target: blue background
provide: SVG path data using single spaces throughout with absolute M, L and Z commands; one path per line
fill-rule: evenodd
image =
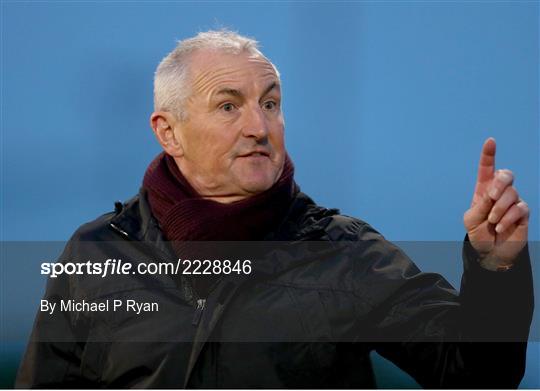
M 2 85 L 1 124 L 1 240 L 67 240 L 76 227 L 112 209 L 113 201 L 130 198 L 139 188 L 145 168 L 160 150 L 147 122 L 152 109 L 152 80 L 155 67 L 180 39 L 211 28 L 228 27 L 259 40 L 266 55 L 277 65 L 282 75 L 287 145 L 296 167 L 296 178 L 303 190 L 324 206 L 341 208 L 342 212 L 366 220 L 391 240 L 463 240 L 462 214 L 470 205 L 481 144 L 490 135 L 498 141 L 497 166 L 514 170 L 518 189 L 531 208 L 530 239 L 539 241 L 539 6 L 537 2 L 315 2 L 250 3 L 246 2 L 1 2 Z M 35 279 L 29 300 L 19 303 L 13 291 L 2 290 L 2 323 L 15 319 L 24 337 L 29 333 L 37 302 L 43 291 L 44 279 L 25 273 L 8 279 Z M 375 357 L 380 386 L 400 387 L 415 386 L 407 376 L 393 370 L 387 362 Z M 527 372 L 521 387 L 540 387 L 539 344 L 530 344 Z M 460 260 L 453 264 L 421 264 L 422 268 L 446 274 L 455 285 L 459 281 Z M 3 368 L 7 368 L 19 359 L 24 343 L 4 343 Z

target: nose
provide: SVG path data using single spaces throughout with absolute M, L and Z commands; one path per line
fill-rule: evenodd
M 245 112 L 245 116 L 243 124 L 242 133 L 245 137 L 253 137 L 258 140 L 267 138 L 268 134 L 268 128 L 267 119 L 261 107 L 257 105 L 256 107 L 250 108 Z

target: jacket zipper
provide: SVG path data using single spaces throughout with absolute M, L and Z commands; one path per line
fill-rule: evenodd
M 192 324 L 194 326 L 198 326 L 205 308 L 206 303 L 206 299 L 197 299 L 197 306 L 193 317 Z
M 110 227 L 114 229 L 115 231 L 119 233 L 127 239 L 129 240 L 133 240 L 132 239 L 127 232 L 126 232 L 117 226 L 113 223 L 109 223 Z
M 189 283 L 191 292 L 197 297 L 196 303 L 197 303 L 196 307 L 192 321 L 192 326 L 198 326 L 202 317 L 202 315 L 206 306 L 206 299 L 199 297 L 193 287 L 190 281 Z M 133 240 L 128 233 L 123 230 L 117 226 L 113 223 L 110 223 L 110 226 L 116 231 L 126 238 L 126 239 L 131 241 Z M 163 252 L 158 249 L 153 249 L 154 251 L 158 251 L 161 253 Z

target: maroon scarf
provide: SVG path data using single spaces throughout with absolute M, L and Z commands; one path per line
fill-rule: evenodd
M 179 170 L 176 163 L 172 157 L 162 151 L 149 166 L 144 176 L 143 187 L 148 191 L 148 199 L 153 215 L 157 220 L 167 240 L 174 241 L 203 241 L 262 240 L 264 236 L 276 228 L 284 216 L 291 202 L 298 190 L 293 178 L 295 168 L 287 155 L 283 171 L 279 179 L 271 188 L 264 192 L 240 201 L 226 204 L 202 198 L 193 188 Z

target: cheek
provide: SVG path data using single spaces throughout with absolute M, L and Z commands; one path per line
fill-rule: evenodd
M 234 140 L 230 136 L 230 132 L 227 132 L 226 129 L 203 129 L 199 128 L 192 131 L 192 132 L 189 136 L 187 152 L 191 159 L 206 167 L 210 166 L 215 167 L 219 166 L 228 155 L 234 145 Z
M 233 158 L 236 144 L 236 139 L 232 138 L 226 131 L 218 135 L 215 135 L 204 140 L 205 144 L 201 146 L 202 148 L 200 152 L 201 153 L 199 159 L 216 174 L 223 174 L 229 172 L 229 171 L 234 160 Z
M 284 149 L 284 128 L 282 124 L 281 126 L 277 126 L 275 130 L 271 132 L 270 137 L 270 141 L 272 145 L 275 150 L 275 152 L 282 152 Z
M 277 140 L 278 139 L 283 138 L 284 130 L 284 123 L 283 118 L 280 114 L 279 116 L 270 116 L 269 115 L 267 124 L 269 131 L 269 135 L 272 139 L 272 137 Z

